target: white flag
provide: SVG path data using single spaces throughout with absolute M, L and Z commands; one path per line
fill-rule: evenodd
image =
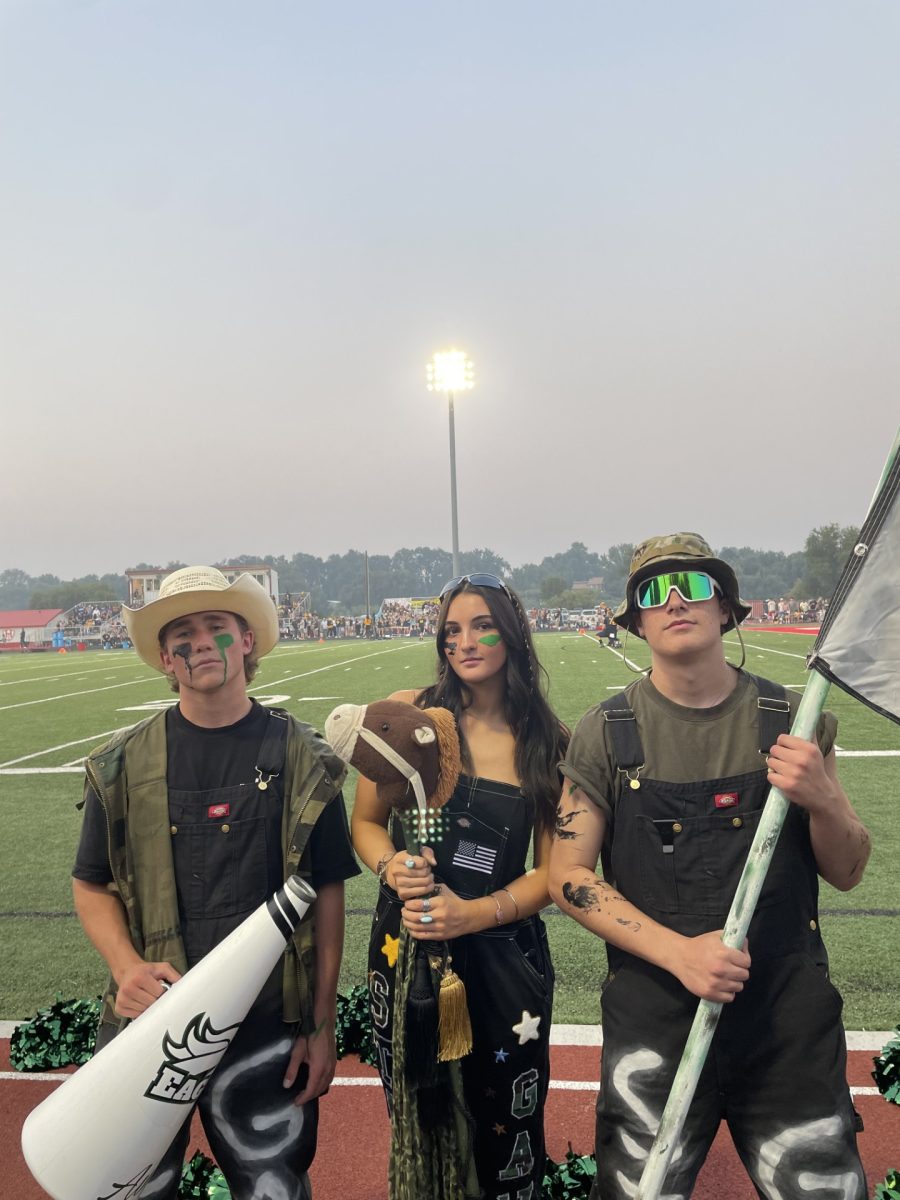
M 895 454 L 831 600 L 808 665 L 882 715 L 900 723 L 900 454 Z

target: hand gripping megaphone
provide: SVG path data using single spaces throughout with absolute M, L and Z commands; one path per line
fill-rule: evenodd
M 22 1146 L 25 1159 L 37 1182 L 56 1200 L 110 1200 L 137 1197 L 166 1152 L 284 950 L 287 941 L 316 896 L 312 888 L 297 876 L 291 876 L 281 888 L 105 1047 L 29 1114 L 22 1129 Z

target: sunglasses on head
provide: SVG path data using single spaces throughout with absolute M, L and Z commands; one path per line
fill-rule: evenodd
M 506 585 L 495 575 L 487 573 L 474 573 L 466 575 L 462 575 L 449 580 L 442 588 L 438 597 L 442 599 L 462 585 L 467 583 L 477 587 L 485 587 L 504 591 L 509 597 L 509 591 Z
M 706 573 L 697 571 L 679 571 L 660 574 L 641 581 L 637 586 L 635 594 L 638 609 L 650 609 L 664 605 L 674 588 L 685 602 L 696 602 L 711 599 L 716 592 L 721 593 L 721 589 L 716 580 Z

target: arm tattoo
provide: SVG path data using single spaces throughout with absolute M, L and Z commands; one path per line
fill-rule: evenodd
M 562 893 L 565 900 L 573 907 L 585 911 L 593 911 L 599 909 L 599 903 L 595 888 L 588 885 L 574 885 L 567 881 L 563 886 Z
M 567 814 L 563 815 L 560 808 L 557 808 L 557 814 L 554 832 L 554 836 L 560 840 L 570 840 L 582 835 L 578 833 L 567 828 L 575 817 L 587 811 L 585 808 L 577 809 Z
M 641 927 L 641 923 L 636 921 L 630 921 L 623 918 L 615 918 L 616 922 L 620 925 L 628 928 L 635 932 L 639 931 Z

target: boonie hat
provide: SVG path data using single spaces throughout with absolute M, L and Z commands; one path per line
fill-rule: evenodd
M 136 651 L 145 663 L 164 674 L 164 669 L 160 660 L 159 633 L 169 622 L 194 613 L 209 611 L 231 612 L 243 618 L 254 634 L 254 645 L 257 655 L 261 657 L 271 651 L 279 637 L 277 611 L 268 593 L 253 577 L 245 573 L 231 584 L 217 568 L 205 566 L 193 566 L 176 570 L 162 581 L 158 598 L 139 608 L 122 607 L 123 619 Z
M 641 636 L 636 628 L 638 612 L 635 602 L 635 591 L 638 584 L 645 579 L 672 569 L 703 571 L 710 575 L 720 586 L 731 613 L 728 621 L 723 627 L 723 633 L 732 629 L 750 614 L 751 607 L 740 599 L 736 575 L 729 564 L 715 556 L 710 546 L 698 533 L 682 532 L 649 538 L 636 547 L 632 556 L 626 588 L 626 598 L 613 615 L 614 622 L 637 636 Z

